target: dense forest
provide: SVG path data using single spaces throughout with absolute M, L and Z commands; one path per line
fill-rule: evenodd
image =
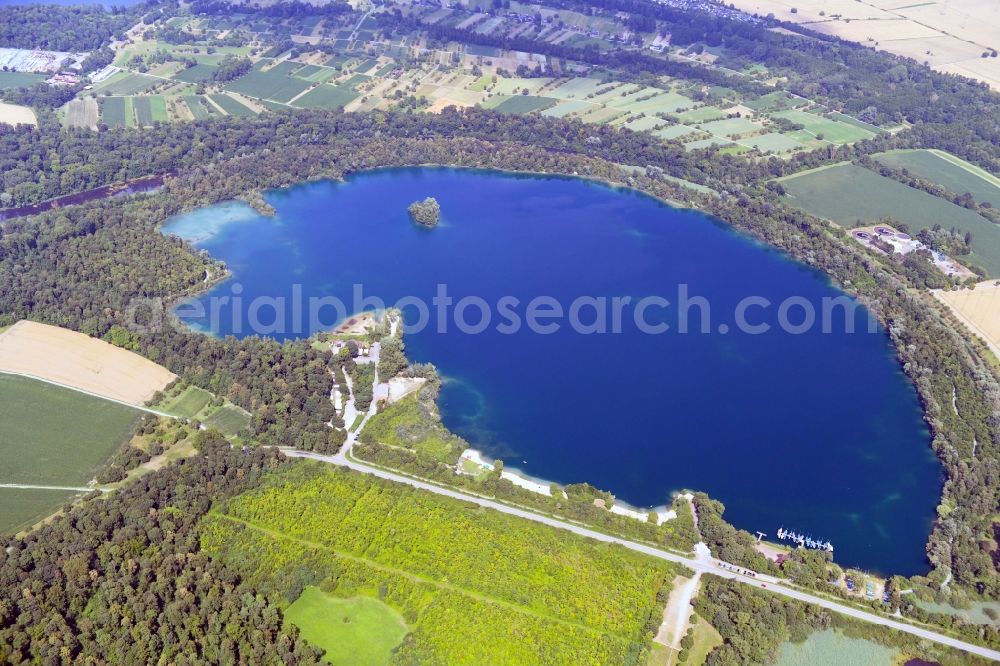
M 97 50 L 138 22 L 154 3 L 138 3 L 127 8 L 116 8 L 106 9 L 99 4 L 55 5 L 48 4 L 0 5 L 0 47 L 35 49 L 70 52 L 87 52 Z
M 319 653 L 297 637 L 297 631 L 283 628 L 281 612 L 271 600 L 199 549 L 197 524 L 214 501 L 253 488 L 267 471 L 285 464 L 279 454 L 266 450 L 239 452 L 209 433 L 196 434 L 200 455 L 140 478 L 107 499 L 92 497 L 21 539 L 2 538 L 0 553 L 0 662 L 7 664 L 152 663 L 194 664 L 199 663 L 320 664 Z

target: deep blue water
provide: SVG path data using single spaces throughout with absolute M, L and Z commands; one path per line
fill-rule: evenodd
M 229 264 L 235 275 L 200 301 L 240 291 L 241 306 L 224 305 L 213 332 L 248 334 L 232 325 L 234 311 L 246 320 L 249 300 L 258 295 L 291 297 L 296 282 L 305 296 L 338 296 L 350 307 L 354 283 L 391 305 L 405 295 L 430 300 L 441 282 L 454 299 L 477 295 L 494 305 L 505 295 L 521 299 L 516 312 L 525 319 L 525 303 L 540 295 L 552 296 L 566 308 L 579 296 L 663 296 L 675 305 L 647 309 L 646 321 L 669 323 L 667 334 L 643 334 L 633 323 L 634 309 L 625 308 L 621 334 L 584 334 L 572 331 L 565 318 L 557 333 L 501 333 L 496 305 L 490 328 L 477 336 L 458 331 L 452 317 L 444 334 L 432 327 L 406 336 L 408 354 L 416 361 L 433 362 L 447 380 L 439 403 L 445 424 L 477 447 L 532 475 L 565 483 L 587 481 L 637 506 L 663 505 L 677 489 L 701 489 L 727 504 L 726 517 L 737 526 L 771 535 L 782 525 L 833 541 L 837 562 L 906 575 L 926 572 L 924 545 L 942 482 L 915 392 L 900 370 L 884 331 L 867 332 L 865 312 L 858 311 L 858 333 L 845 333 L 843 314 L 832 319 L 833 332 L 786 333 L 776 328 L 778 303 L 799 296 L 821 311 L 821 300 L 842 295 L 821 275 L 697 213 L 674 209 L 642 195 L 579 180 L 444 169 L 380 170 L 352 177 L 345 183 L 315 182 L 267 194 L 278 216 L 264 219 L 242 204 L 215 206 L 173 220 L 166 230 L 189 238 Z M 710 302 L 710 332 L 678 333 L 677 304 L 679 284 Z M 409 222 L 406 206 L 426 196 L 436 196 L 442 207 L 442 225 L 432 231 Z M 756 335 L 736 331 L 736 305 L 747 296 L 765 297 L 773 306 L 748 310 L 747 320 L 774 325 L 770 332 Z M 700 310 L 691 309 L 691 331 L 699 330 Z M 579 319 L 588 324 L 594 320 L 593 308 L 583 308 Z M 408 324 L 418 320 L 415 308 L 405 308 Z M 269 324 L 274 313 L 265 306 L 259 318 Z M 479 322 L 479 310 L 470 308 L 465 320 Z M 297 337 L 289 325 L 274 337 Z

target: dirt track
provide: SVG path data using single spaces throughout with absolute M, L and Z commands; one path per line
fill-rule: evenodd
M 157 391 L 162 389 L 175 379 L 175 375 L 164 368 L 138 355 L 100 340 L 62 328 L 22 320 L 0 335 L 0 371 L 28 375 L 129 404 L 142 406 Z

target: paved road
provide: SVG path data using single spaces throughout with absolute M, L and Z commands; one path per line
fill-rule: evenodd
M 472 503 L 504 513 L 572 532 L 602 542 L 613 543 L 647 555 L 686 566 L 694 571 L 730 579 L 834 611 L 867 622 L 888 627 L 990 659 L 1000 662 L 1000 652 L 917 627 L 880 615 L 842 604 L 789 587 L 776 578 L 760 574 L 751 577 L 726 568 L 727 564 L 712 558 L 706 549 L 700 549 L 699 555 L 693 559 L 675 553 L 601 533 L 585 527 L 481 497 L 425 482 L 368 465 L 348 456 L 350 446 L 345 446 L 337 455 L 331 456 L 285 448 L 281 449 L 287 456 L 312 459 L 342 466 L 350 469 L 438 494 Z

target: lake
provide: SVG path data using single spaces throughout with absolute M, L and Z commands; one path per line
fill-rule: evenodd
M 672 208 L 642 194 L 575 179 L 435 168 L 375 170 L 338 182 L 307 183 L 265 195 L 278 215 L 262 218 L 242 202 L 210 207 L 171 220 L 163 230 L 183 236 L 227 262 L 235 275 L 198 300 L 218 304 L 219 317 L 185 316 L 192 326 L 218 334 L 249 335 L 246 320 L 256 313 L 265 333 L 283 340 L 311 333 L 287 302 L 282 320 L 257 297 L 337 297 L 354 310 L 354 284 L 390 305 L 410 296 L 429 304 L 426 318 L 415 305 L 403 308 L 408 326 L 431 320 L 423 330 L 406 332 L 407 353 L 413 361 L 433 362 L 446 380 L 439 402 L 444 423 L 476 447 L 529 474 L 563 483 L 586 481 L 636 506 L 662 505 L 679 489 L 704 490 L 727 505 L 726 518 L 739 527 L 774 536 L 780 526 L 831 541 L 839 563 L 906 575 L 927 572 L 924 550 L 942 480 L 914 388 L 902 373 L 884 330 L 866 328 L 866 311 L 833 310 L 829 328 L 802 325 L 806 312 L 843 295 L 822 275 L 700 213 Z M 406 206 L 429 195 L 440 201 L 443 222 L 433 230 L 410 222 Z M 458 318 L 453 305 L 438 327 L 438 310 L 430 303 L 442 283 L 455 304 L 468 297 Z M 333 307 L 311 327 L 332 326 L 338 316 Z M 620 327 L 609 303 L 619 299 Z M 681 311 L 687 312 L 688 333 L 681 333 Z M 608 332 L 595 332 L 602 312 Z M 858 324 L 855 333 L 845 332 L 847 318 Z

